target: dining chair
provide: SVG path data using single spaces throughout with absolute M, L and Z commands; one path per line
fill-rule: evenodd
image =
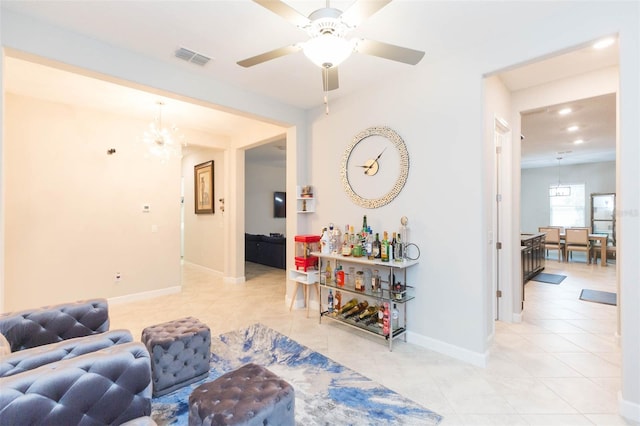
M 572 251 L 581 251 L 585 252 L 587 263 L 591 264 L 591 242 L 589 238 L 589 232 L 588 228 L 567 228 L 565 232 L 565 258 L 568 262 Z
M 564 260 L 565 255 L 564 250 L 565 244 L 560 238 L 560 227 L 539 227 L 538 232 L 546 234 L 545 239 L 545 244 L 546 256 L 548 256 L 549 250 L 558 250 L 558 262 Z

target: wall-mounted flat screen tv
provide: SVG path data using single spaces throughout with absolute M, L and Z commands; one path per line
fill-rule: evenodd
M 286 218 L 286 192 L 276 191 L 274 194 L 274 218 Z

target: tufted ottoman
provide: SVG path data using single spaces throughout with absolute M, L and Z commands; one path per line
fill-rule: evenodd
M 160 396 L 171 392 L 181 387 L 204 378 L 208 375 L 210 354 L 211 339 L 210 328 L 192 316 L 148 327 L 143 330 L 141 340 L 147 348 L 151 356 L 151 364 L 153 384 L 153 397 Z
M 295 395 L 293 387 L 288 383 L 262 366 L 251 363 L 225 374 L 213 381 L 198 386 L 191 394 L 189 398 L 189 426 L 235 425 L 256 426 L 260 425 L 289 426 L 295 425 Z

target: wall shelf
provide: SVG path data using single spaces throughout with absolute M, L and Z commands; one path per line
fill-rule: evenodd
M 316 208 L 315 203 L 315 199 L 312 193 L 308 195 L 302 195 L 302 186 L 297 186 L 296 191 L 296 209 L 297 213 L 303 213 L 301 214 L 310 213 L 314 213 Z

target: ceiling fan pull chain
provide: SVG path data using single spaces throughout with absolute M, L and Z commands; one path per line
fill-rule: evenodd
M 325 106 L 325 115 L 329 115 L 328 91 L 328 80 L 329 70 L 328 66 L 323 68 L 324 88 L 324 95 L 323 99 Z

